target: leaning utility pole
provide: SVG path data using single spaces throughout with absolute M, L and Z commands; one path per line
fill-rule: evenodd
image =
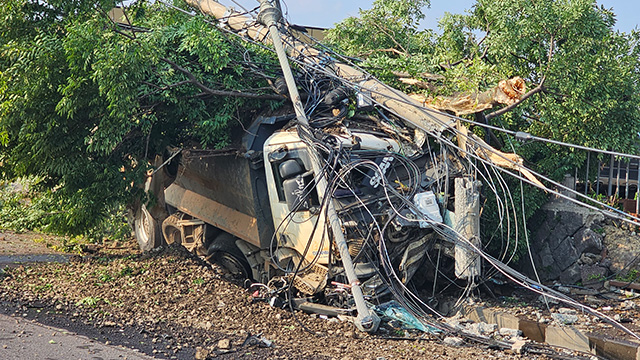
M 455 231 L 465 239 L 468 239 L 477 249 L 481 248 L 480 234 L 479 197 L 479 188 L 482 182 L 474 180 L 472 177 L 455 178 Z M 457 278 L 466 279 L 470 282 L 481 275 L 481 263 L 479 254 L 458 238 L 455 243 L 455 274 Z
M 376 314 L 367 307 L 354 267 L 342 229 L 342 225 L 334 207 L 332 200 L 328 198 L 326 211 L 336 246 L 339 251 L 345 272 L 350 285 L 352 294 L 354 298 L 358 315 L 355 322 L 356 327 L 362 331 L 369 332 L 375 332 L 379 326 L 380 320 Z M 282 44 L 281 35 L 278 29 L 278 22 L 283 17 L 278 7 L 268 0 L 260 0 L 260 12 L 257 20 L 269 29 L 269 33 L 280 63 L 294 108 L 299 126 L 307 129 L 309 125 L 289 63 L 287 55 Z M 313 165 L 317 180 L 318 194 L 323 198 L 332 195 L 327 193 L 327 182 L 322 173 L 321 157 L 313 147 L 309 147 L 309 152 L 313 154 Z

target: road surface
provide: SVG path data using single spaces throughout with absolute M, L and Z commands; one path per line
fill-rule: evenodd
M 133 360 L 149 360 L 153 358 L 134 350 L 117 346 L 107 345 L 77 334 L 71 333 L 65 330 L 39 324 L 29 320 L 0 314 L 0 359 L 9 360 L 26 360 L 30 359 L 53 360 L 112 360 L 120 360 L 124 359 Z

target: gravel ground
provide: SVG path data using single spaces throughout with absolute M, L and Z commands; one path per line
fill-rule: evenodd
M 458 346 L 445 345 L 443 336 L 407 332 L 384 326 L 374 335 L 359 332 L 350 322 L 322 318 L 272 307 L 268 303 L 252 301 L 251 294 L 232 280 L 222 268 L 204 262 L 180 247 L 167 247 L 141 254 L 132 244 L 97 248 L 91 254 L 72 257 L 70 262 L 25 264 L 7 269 L 0 281 L 0 312 L 31 319 L 79 333 L 106 343 L 135 348 L 157 358 L 185 359 L 226 358 L 276 359 L 410 359 L 420 358 L 441 359 L 526 359 L 547 358 L 496 350 L 492 347 L 467 341 Z M 251 334 L 272 342 L 273 347 L 263 347 Z

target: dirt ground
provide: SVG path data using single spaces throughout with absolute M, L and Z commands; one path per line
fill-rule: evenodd
M 0 232 L 0 255 L 6 256 L 15 255 L 32 255 L 55 254 L 59 254 L 59 251 L 54 250 L 55 245 L 59 244 L 59 239 L 53 236 L 30 232 L 24 233 L 19 233 L 8 231 Z
M 270 306 L 267 302 L 253 301 L 249 292 L 231 280 L 223 269 L 207 264 L 179 247 L 167 247 L 140 255 L 133 241 L 125 246 L 104 246 L 82 256 L 73 256 L 68 263 L 36 263 L 7 268 L 0 282 L 0 311 L 78 332 L 107 343 L 139 349 L 157 358 L 183 359 L 228 358 L 277 359 L 414 359 L 419 358 L 442 359 L 526 359 L 551 358 L 529 354 L 521 355 L 466 340 L 459 348 L 443 344 L 444 335 L 431 335 L 399 330 L 385 325 L 373 336 L 360 332 L 349 322 L 317 317 Z M 0 252 L 33 244 L 29 236 L 6 233 L 0 235 Z M 269 342 L 274 346 L 266 347 Z

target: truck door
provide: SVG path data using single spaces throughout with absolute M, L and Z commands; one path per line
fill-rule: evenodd
M 302 142 L 294 132 L 281 132 L 273 135 L 265 142 L 264 151 L 265 170 L 275 232 L 271 248 L 283 267 L 289 263 L 296 264 L 304 257 L 305 263 L 316 261 L 320 265 L 327 265 L 329 257 L 329 250 L 328 233 L 322 220 L 319 224 L 317 219 L 324 219 L 324 214 L 319 203 L 311 163 L 306 145 Z

